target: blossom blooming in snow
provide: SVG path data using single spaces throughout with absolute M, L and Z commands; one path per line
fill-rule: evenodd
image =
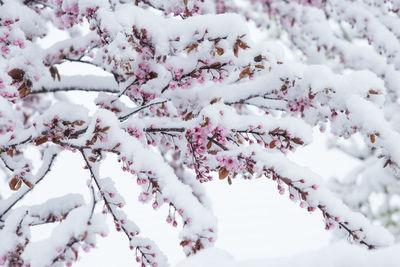
M 391 199 L 398 196 L 398 178 L 400 174 L 399 113 L 400 60 L 399 1 L 341 0 L 313 0 L 309 1 L 253 0 L 248 1 L 222 0 L 97 0 L 0 0 L 0 165 L 12 194 L 7 198 L 0 197 L 0 265 L 17 266 L 71 266 L 81 254 L 96 246 L 96 238 L 108 236 L 103 214 L 111 217 L 117 230 L 125 235 L 138 263 L 144 266 L 168 266 L 167 258 L 152 240 L 141 236 L 139 227 L 124 212 L 125 200 L 116 188 L 114 177 L 103 177 L 100 167 L 105 158 L 112 154 L 117 156 L 116 166 L 129 174 L 142 189 L 137 201 L 148 203 L 157 211 L 163 204 L 169 206 L 166 222 L 181 229 L 180 244 L 188 256 L 213 245 L 217 237 L 216 220 L 208 204 L 202 184 L 218 179 L 233 183 L 235 179 L 267 178 L 276 182 L 278 193 L 311 212 L 320 211 L 327 230 L 333 229 L 345 235 L 349 241 L 371 249 L 387 246 L 393 242 L 393 236 L 385 228 L 372 224 L 374 219 L 398 236 L 399 208 Z M 311 143 L 313 126 L 324 132 L 328 125 L 333 138 L 331 144 L 366 162 L 344 181 L 330 180 L 331 193 L 317 174 L 290 161 L 286 156 Z M 71 194 L 36 205 L 15 206 L 46 177 L 60 151 L 66 151 L 81 159 L 90 180 L 87 187 L 92 199 L 87 204 L 81 195 Z M 54 93 L 79 91 L 96 93 L 95 110 L 76 104 Z M 58 70 L 66 61 L 89 66 L 109 75 L 69 75 Z M 51 236 L 38 242 L 31 242 L 31 230 L 35 225 L 57 223 Z M 49 25 L 70 36 L 46 48 L 39 44 L 50 34 Z M 386 199 L 378 213 L 372 211 L 369 196 L 373 193 L 383 194 Z M 268 41 L 254 42 L 246 23 L 251 23 L 268 37 Z M 27 147 L 42 153 L 42 166 L 34 166 L 26 152 Z M 292 59 L 283 56 L 278 46 L 290 48 Z M 361 190 L 359 194 L 349 195 L 349 190 Z

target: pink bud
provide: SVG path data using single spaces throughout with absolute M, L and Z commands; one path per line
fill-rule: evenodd
M 207 240 L 209 240 L 209 242 L 213 242 L 215 240 L 211 237 Z
M 152 247 L 149 245 L 147 246 L 146 247 L 147 250 L 151 250 Z
M 62 248 L 61 247 L 57 247 L 56 250 L 59 254 L 62 250 Z
M 318 185 L 314 184 L 313 186 L 312 184 L 312 187 L 314 190 L 318 189 Z

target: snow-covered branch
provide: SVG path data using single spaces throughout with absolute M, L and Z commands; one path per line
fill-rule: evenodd
M 397 226 L 395 214 L 400 210 L 391 199 L 398 197 L 398 178 L 400 171 L 399 94 L 400 38 L 398 1 L 385 2 L 361 0 L 308 1 L 160 0 L 100 0 L 28 0 L 24 1 L 2 0 L 0 4 L 0 163 L 10 190 L 16 191 L 8 198 L 0 200 L 0 240 L 6 244 L 0 247 L 0 263 L 12 266 L 57 266 L 62 262 L 68 266 L 78 259 L 80 246 L 86 251 L 95 244 L 95 235 L 106 233 L 103 215 L 97 214 L 97 202 L 105 203 L 103 213 L 111 215 L 117 230 L 124 233 L 141 266 L 167 266 L 167 259 L 150 239 L 138 238 L 139 229 L 122 209 L 124 201 L 114 185 L 118 180 L 113 177 L 104 178 L 99 168 L 109 154 L 117 156 L 116 168 L 120 168 L 136 180 L 141 190 L 138 201 L 149 204 L 156 210 L 165 203 L 170 208 L 165 220 L 174 227 L 181 226 L 180 244 L 188 257 L 213 244 L 217 236 L 217 224 L 202 184 L 219 178 L 230 184 L 239 178 L 248 179 L 264 176 L 275 181 L 280 194 L 286 194 L 309 211 L 320 210 L 328 231 L 333 228 L 345 234 L 350 241 L 372 249 L 391 245 L 393 236 L 367 219 L 380 221 L 388 228 Z M 80 196 L 68 195 L 37 206 L 24 206 L 23 198 L 48 174 L 57 154 L 64 150 L 78 152 L 91 176 L 89 191 L 92 195 L 92 202 L 86 205 Z M 324 132 L 328 127 L 333 136 L 331 146 L 342 150 L 366 162 L 342 181 L 332 180 L 329 185 L 337 195 L 332 194 L 318 175 L 289 161 L 287 156 L 312 143 L 314 126 Z M 30 241 L 30 227 L 58 222 L 50 238 L 37 242 Z M 68 75 L 61 66 L 67 62 L 94 69 L 93 74 Z M 69 97 L 69 90 L 94 96 L 94 105 L 77 105 Z M 256 43 L 250 34 L 247 21 L 251 21 L 269 40 Z M 42 152 L 42 167 L 34 174 L 29 148 Z M 372 209 L 369 196 L 376 192 L 385 196 L 379 214 Z M 48 45 L 55 29 L 68 37 Z M 278 52 L 280 47 L 290 52 L 288 57 Z M 349 189 L 363 192 L 350 196 Z M 377 183 L 375 177 L 385 177 Z M 42 257 L 40 251 L 50 251 Z M 52 205 L 64 201 L 65 205 Z

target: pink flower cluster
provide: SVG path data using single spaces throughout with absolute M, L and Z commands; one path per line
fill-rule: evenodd
M 240 167 L 238 163 L 235 159 L 231 157 L 227 157 L 217 156 L 216 159 L 218 162 L 220 167 L 224 167 L 226 170 L 234 172 L 235 171 Z M 241 169 L 243 169 L 243 166 L 241 166 Z
M 78 22 L 79 11 L 79 7 L 77 2 L 73 3 L 69 3 L 69 5 L 63 5 L 62 0 L 55 0 L 55 1 L 56 6 L 61 7 L 56 13 L 56 17 L 60 19 L 60 23 L 59 28 L 61 29 L 70 28 L 75 24 Z
M 19 38 L 13 41 L 9 40 L 10 33 L 13 29 L 14 24 L 19 21 L 19 18 L 13 19 L 5 19 L 3 23 L 1 16 L 0 19 L 0 26 L 3 30 L 3 37 L 0 37 L 0 44 L 4 43 L 0 50 L 6 55 L 10 54 L 10 50 L 8 46 L 12 43 L 13 45 L 18 46 L 21 48 L 25 48 L 25 43 L 23 39 Z
M 127 128 L 128 132 L 130 135 L 135 137 L 139 139 L 143 136 L 143 135 L 142 131 L 138 129 L 139 128 L 132 126 L 134 127 L 129 127 Z
M 214 128 L 211 122 L 208 121 L 207 124 L 200 127 L 194 127 L 194 130 L 189 129 L 186 131 L 185 136 L 188 142 L 187 146 L 189 155 L 191 155 L 193 159 L 193 163 L 190 165 L 195 171 L 197 178 L 201 183 L 213 180 L 209 174 L 211 170 L 209 164 L 204 164 L 208 159 L 207 151 L 207 147 L 209 147 L 213 144 L 224 145 L 226 144 L 226 131 L 224 127 L 218 126 Z
M 305 112 L 303 111 L 312 107 L 312 100 L 308 98 L 302 98 L 304 99 L 289 100 L 287 104 L 288 107 L 291 112 L 296 113 L 302 113 Z
M 188 148 L 190 146 L 193 150 L 189 152 L 192 153 L 204 154 L 206 150 L 206 142 L 208 142 L 208 135 L 210 131 L 208 127 L 195 127 L 192 132 L 191 128 L 187 130 L 185 136 L 188 139 L 190 135 L 191 140 L 191 144 L 192 145 L 188 144 Z
M 13 41 L 13 44 L 16 46 L 18 46 L 23 49 L 24 47 L 25 49 L 25 43 L 23 39 L 17 39 Z
M 10 92 L 4 91 L 0 93 L 0 94 L 3 98 L 7 98 L 9 101 L 15 104 L 17 100 L 15 99 L 18 97 L 18 93 L 16 92 L 12 93 Z M 15 83 L 14 86 L 19 86 L 19 83 Z M 0 83 L 0 89 L 2 84 L 3 83 Z M 4 84 L 3 85 L 4 87 Z
M 179 7 L 175 9 L 170 9 L 165 11 L 164 13 L 167 15 L 171 14 L 171 12 L 174 16 L 183 15 L 187 17 L 197 14 L 200 14 L 201 12 L 199 5 L 198 5 L 196 1 L 195 3 L 194 1 L 193 6 L 186 5 L 185 7 Z
M 122 162 L 122 169 L 124 172 L 128 172 L 132 174 L 132 175 L 136 173 L 135 172 L 132 168 L 132 166 L 133 162 L 129 160 L 127 160 L 125 156 L 122 156 L 119 160 L 118 158 L 118 162 Z M 145 183 L 145 181 L 142 182 Z M 140 184 L 139 181 L 138 184 Z

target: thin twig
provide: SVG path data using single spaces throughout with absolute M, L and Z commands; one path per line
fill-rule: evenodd
M 121 121 L 124 121 L 130 117 L 131 116 L 139 112 L 144 109 L 149 107 L 153 105 L 166 103 L 167 101 L 168 100 L 163 100 L 165 101 L 162 101 L 151 103 L 148 104 L 140 107 L 134 110 L 126 115 L 125 115 L 121 117 L 119 117 L 120 122 Z

